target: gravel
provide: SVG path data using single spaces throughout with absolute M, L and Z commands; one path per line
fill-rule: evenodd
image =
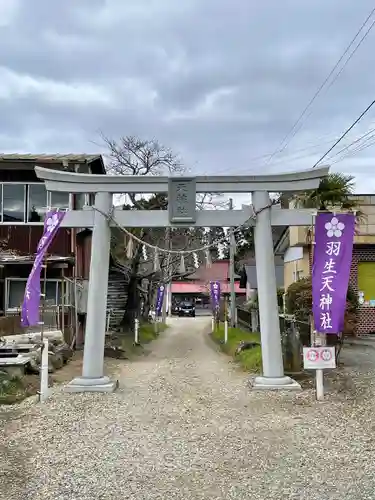
M 65 394 L 59 388 L 45 405 L 28 402 L 16 408 L 0 408 L 0 497 L 9 500 L 53 500 L 194 499 L 254 499 L 365 500 L 374 498 L 375 485 L 374 398 L 375 348 L 345 348 L 347 360 L 352 366 L 332 378 L 328 395 L 323 403 L 316 403 L 312 390 L 295 393 L 273 393 L 251 392 L 247 384 L 247 377 L 214 348 L 204 331 L 207 325 L 206 318 L 174 320 L 174 326 L 152 345 L 152 353 L 136 361 L 120 363 L 120 388 L 115 394 Z

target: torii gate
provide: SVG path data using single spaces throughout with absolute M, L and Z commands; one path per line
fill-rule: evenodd
M 45 182 L 46 190 L 71 193 L 95 193 L 95 205 L 87 209 L 68 211 L 62 223 L 62 227 L 79 228 L 93 228 L 83 365 L 82 376 L 76 378 L 68 384 L 66 389 L 71 392 L 113 392 L 117 384 L 104 375 L 104 353 L 110 246 L 110 225 L 105 214 L 109 214 L 121 227 L 215 227 L 218 223 L 218 212 L 211 210 L 196 211 L 196 193 L 251 193 L 254 210 L 258 213 L 255 222 L 252 218 L 253 212 L 250 206 L 242 206 L 241 210 L 220 211 L 220 224 L 224 227 L 234 227 L 245 224 L 254 226 L 254 236 L 262 351 L 263 375 L 255 378 L 253 389 L 277 390 L 300 389 L 299 384 L 289 377 L 284 375 L 278 309 L 272 233 L 272 226 L 306 226 L 312 223 L 312 210 L 282 209 L 270 206 L 269 192 L 295 192 L 316 189 L 321 179 L 328 175 L 329 166 L 298 172 L 273 175 L 238 176 L 158 177 L 116 175 L 112 176 L 72 173 L 35 167 L 37 177 Z M 168 193 L 169 211 L 125 211 L 112 208 L 112 193 Z

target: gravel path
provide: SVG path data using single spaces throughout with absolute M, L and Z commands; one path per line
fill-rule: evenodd
M 27 403 L 17 409 L 0 409 L 0 445 L 7 441 L 0 459 L 8 465 L 1 467 L 0 489 L 2 498 L 9 500 L 53 500 L 194 499 L 257 499 L 360 500 L 373 499 L 375 488 L 374 395 L 375 349 L 359 351 L 361 366 L 352 385 L 338 384 L 341 392 L 332 392 L 324 403 L 315 403 L 312 392 L 275 394 L 250 392 L 247 386 L 247 377 L 228 362 L 228 358 L 217 352 L 202 332 L 207 326 L 207 318 L 174 320 L 174 326 L 152 345 L 152 354 L 132 363 L 124 363 L 120 376 L 120 389 L 112 395 L 70 395 L 57 390 L 49 402 L 42 406 Z

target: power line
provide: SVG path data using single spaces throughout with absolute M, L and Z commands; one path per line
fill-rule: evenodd
M 375 12 L 375 7 L 374 7 L 353 38 L 343 53 L 327 76 L 308 103 L 292 127 L 284 137 L 277 148 L 269 158 L 266 164 L 268 164 L 275 155 L 283 151 L 287 146 L 290 141 L 296 134 L 301 127 L 296 130 L 296 126 L 300 124 L 302 119 L 315 101 L 325 86 L 355 42 L 363 29 L 369 20 Z M 362 43 L 374 25 L 375 21 L 374 21 L 348 59 L 339 73 L 335 78 L 334 81 L 336 81 L 338 77 L 342 72 L 344 68 Z M 296 132 L 292 136 L 293 132 Z M 333 81 L 330 86 L 334 83 Z
M 335 82 L 340 76 L 349 62 L 355 54 L 366 38 L 372 29 L 375 25 L 375 19 L 371 24 L 358 43 L 340 70 L 335 76 L 333 80 L 332 80 L 327 88 L 327 92 L 330 89 Z
M 291 152 L 272 163 L 269 167 L 279 166 L 286 163 L 290 164 L 298 160 L 309 159 L 314 155 L 316 149 L 321 149 L 324 145 L 330 144 L 339 137 L 336 135 L 330 139 L 321 141 L 306 147 L 293 150 L 289 151 Z M 235 175 L 245 170 L 249 172 L 253 172 L 248 168 L 262 168 L 262 165 L 252 165 L 247 163 L 242 167 L 231 171 L 232 174 Z M 258 156 L 252 157 L 247 161 L 251 162 L 268 157 L 270 153 Z M 369 134 L 365 134 L 358 137 L 356 140 L 349 144 L 349 146 L 359 141 Z M 215 173 L 220 174 L 228 171 L 228 167 L 223 168 L 218 170 Z M 298 153 L 310 151 L 310 153 L 302 154 L 298 155 Z M 341 149 L 338 153 L 333 155 L 332 158 L 335 158 L 341 151 Z M 316 154 L 320 153 L 316 150 Z M 375 127 L 373 130 L 375 131 Z
M 375 103 L 374 99 L 370 104 L 351 125 L 329 149 L 313 166 L 312 168 L 314 168 L 338 145 L 343 139 L 367 113 L 372 107 Z
M 372 146 L 375 142 L 374 140 L 375 138 L 375 134 L 372 134 L 371 136 L 366 139 L 363 143 L 359 145 L 355 148 L 354 149 L 349 151 L 348 154 L 352 154 L 363 151 L 365 149 Z
M 328 144 L 332 143 L 332 141 L 337 139 L 337 134 L 330 139 L 323 140 L 314 144 L 305 147 L 292 150 L 282 157 L 270 165 L 271 166 L 282 164 L 287 161 L 289 162 L 294 161 L 299 159 L 310 158 L 314 154 L 314 150 Z M 247 162 L 252 162 L 264 159 L 269 157 L 272 153 L 268 153 L 257 156 L 249 158 Z M 235 174 L 235 172 L 241 172 L 249 169 L 249 164 L 247 163 L 243 167 L 235 171 L 231 171 L 231 173 Z M 215 173 L 220 174 L 229 170 L 227 166 L 221 169 L 215 171 L 217 172 Z M 306 151 L 311 151 L 311 153 L 303 155 L 296 156 L 297 154 Z M 252 165 L 253 167 L 262 168 L 261 165 Z M 322 140 L 325 137 L 321 137 Z
M 339 155 L 343 152 L 347 150 L 352 146 L 360 142 L 365 138 L 367 137 L 363 144 L 373 137 L 372 136 L 371 134 L 375 133 L 375 128 L 372 128 L 366 133 L 362 135 L 356 139 L 340 150 L 327 160 L 329 161 L 333 159 Z M 359 148 L 362 144 L 358 144 Z
M 366 149 L 375 145 L 375 134 L 373 134 L 365 140 L 363 144 L 361 144 L 352 150 L 350 150 L 345 153 L 339 158 L 331 163 L 331 165 L 338 163 L 342 161 L 346 158 L 350 156 L 353 156 L 362 151 Z
M 340 70 L 334 77 L 329 84 L 325 89 L 326 93 L 334 84 L 343 72 L 349 62 L 355 54 L 361 45 L 372 29 L 375 25 L 375 19 L 365 33 L 347 59 L 343 65 Z M 296 128 L 284 147 L 285 148 L 291 141 L 303 126 L 304 122 L 302 121 L 297 128 Z M 310 111 L 306 116 L 305 120 L 310 117 L 313 111 L 311 108 Z

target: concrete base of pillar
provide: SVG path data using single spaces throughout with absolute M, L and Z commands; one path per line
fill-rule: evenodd
M 113 392 L 117 389 L 119 384 L 118 381 L 113 381 L 106 377 L 95 378 L 77 377 L 68 384 L 64 388 L 66 392 L 72 393 L 95 392 L 99 392 L 108 393 Z
M 302 390 L 300 384 L 291 378 L 287 376 L 279 377 L 270 377 L 260 376 L 250 381 L 251 386 L 253 390 L 271 390 L 275 391 L 288 390 L 286 391 L 295 390 L 295 391 Z

